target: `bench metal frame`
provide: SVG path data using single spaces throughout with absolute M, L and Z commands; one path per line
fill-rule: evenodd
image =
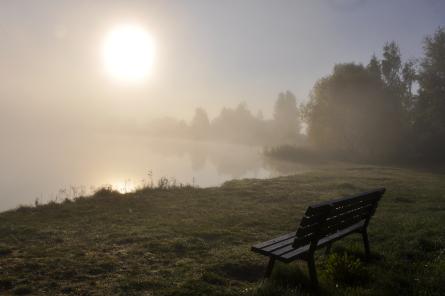
M 302 260 L 307 262 L 311 283 L 314 288 L 318 288 L 318 281 L 314 255 L 316 250 L 326 246 L 326 254 L 328 254 L 333 243 L 342 238 L 351 234 L 357 233 L 362 235 L 366 257 L 370 257 L 370 248 L 367 230 L 370 220 L 376 210 L 379 201 L 385 191 L 385 187 L 350 196 L 313 205 L 308 207 L 297 231 L 286 234 L 265 242 L 260 243 L 252 246 L 251 251 L 270 257 L 265 274 L 266 278 L 270 277 L 276 260 L 288 263 L 297 260 Z

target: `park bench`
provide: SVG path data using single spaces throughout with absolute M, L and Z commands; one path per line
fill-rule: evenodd
M 314 254 L 317 249 L 326 246 L 326 253 L 329 253 L 331 247 L 333 242 L 353 233 L 358 233 L 362 235 L 366 257 L 370 256 L 370 249 L 367 231 L 368 224 L 377 207 L 379 201 L 386 190 L 383 188 L 378 189 L 334 200 L 332 200 L 309 206 L 301 220 L 298 230 L 252 246 L 251 250 L 260 254 L 270 257 L 265 276 L 266 278 L 270 276 L 276 259 L 277 260 L 287 263 L 297 260 L 302 260 L 307 262 L 311 283 L 314 288 L 318 288 L 318 281 L 315 267 Z

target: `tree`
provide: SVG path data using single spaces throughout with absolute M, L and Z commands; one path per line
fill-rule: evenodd
M 275 131 L 277 136 L 281 142 L 294 142 L 298 138 L 301 125 L 295 96 L 291 91 L 287 91 L 279 94 L 274 107 L 274 121 Z
M 385 43 L 385 45 L 383 48 L 383 58 L 381 62 L 381 67 L 383 79 L 389 88 L 396 90 L 399 88 L 401 83 L 400 78 L 400 73 L 402 65 L 402 62 L 400 50 L 398 46 L 395 42 Z
M 423 156 L 432 159 L 444 159 L 445 143 L 445 28 L 439 28 L 433 35 L 425 38 L 423 48 L 425 52 L 420 64 L 418 76 L 419 88 L 418 92 L 419 94 L 415 108 L 415 130 L 419 140 L 418 149 Z
M 265 144 L 266 139 L 265 130 L 265 121 L 260 117 L 253 115 L 245 103 L 240 103 L 235 109 L 229 108 L 223 108 L 220 114 L 212 122 L 212 130 L 216 138 L 225 140 L 231 142 L 247 144 Z
M 380 62 L 374 54 L 367 66 L 367 69 L 375 78 L 380 79 L 381 79 L 382 75 L 381 64 Z
M 416 62 L 416 61 L 412 59 L 406 62 L 403 67 L 401 75 L 404 82 L 405 91 L 405 95 L 409 98 L 409 105 L 406 107 L 411 108 L 413 97 L 413 86 L 417 79 Z
M 204 109 L 200 108 L 195 109 L 195 114 L 192 120 L 190 125 L 191 129 L 191 133 L 194 138 L 199 139 L 203 139 L 208 137 L 209 136 L 210 128 L 210 124 L 209 119 L 207 113 Z
M 311 92 L 310 100 L 306 108 L 306 117 L 308 124 L 308 138 L 318 148 L 358 159 L 378 159 L 389 158 L 396 154 L 399 147 L 401 131 L 397 107 L 391 99 L 391 93 L 386 86 L 385 82 L 377 75 L 378 63 L 376 59 L 371 59 L 371 66 L 366 67 L 352 63 L 346 64 L 339 64 L 335 66 L 332 74 L 318 81 Z

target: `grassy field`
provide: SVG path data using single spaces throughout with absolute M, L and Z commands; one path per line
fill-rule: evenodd
M 203 189 L 195 188 L 146 189 L 125 195 L 103 190 L 91 197 L 34 207 L 24 207 L 0 214 L 0 295 L 264 295 L 305 295 L 311 292 L 307 285 L 306 266 L 300 262 L 277 266 L 271 280 L 261 282 L 267 259 L 250 251 L 250 245 L 295 229 L 306 207 L 310 204 L 324 200 L 383 186 L 388 189 L 369 228 L 373 260 L 366 264 L 362 259 L 363 249 L 359 235 L 344 239 L 333 245 L 333 254 L 325 258 L 321 250 L 316 261 L 323 293 L 329 295 L 445 295 L 445 175 L 441 175 L 396 168 L 364 166 L 323 167 L 301 175 L 264 180 L 229 181 L 220 187 Z

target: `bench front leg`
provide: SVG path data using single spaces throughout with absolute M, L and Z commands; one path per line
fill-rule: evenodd
M 370 248 L 368 236 L 367 230 L 366 228 L 362 231 L 362 235 L 364 244 L 366 258 L 369 259 L 370 255 Z
M 264 277 L 267 278 L 269 278 L 271 276 L 275 261 L 275 258 L 271 257 L 270 257 L 266 270 Z
M 309 254 L 307 260 L 309 273 L 312 287 L 316 290 L 318 290 L 318 281 L 316 269 L 315 264 L 314 254 Z

